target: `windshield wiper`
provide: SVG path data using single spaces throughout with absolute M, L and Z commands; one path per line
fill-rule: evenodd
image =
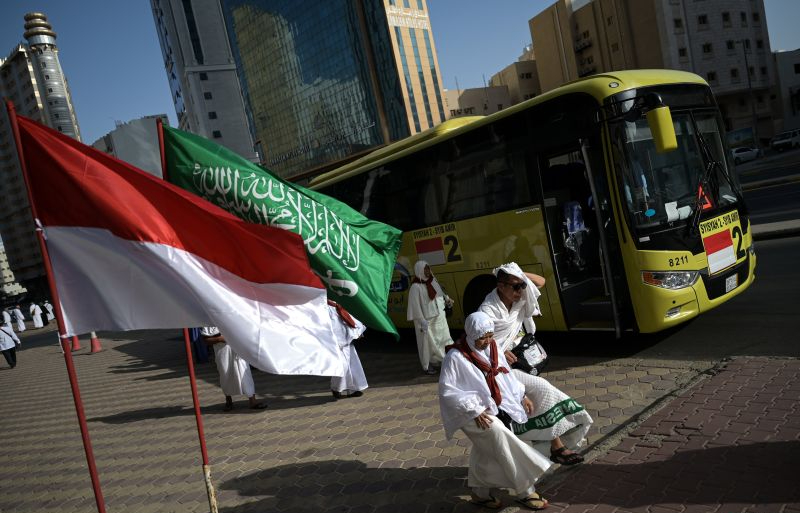
M 717 204 L 719 203 L 719 185 L 717 181 L 719 174 L 723 176 L 730 186 L 733 192 L 736 197 L 738 206 L 744 215 L 746 214 L 743 198 L 738 189 L 733 183 L 731 179 L 722 167 L 721 163 L 715 159 L 708 144 L 699 129 L 693 115 L 689 115 L 695 133 L 697 137 L 703 158 L 706 163 L 705 169 L 698 181 L 695 191 L 695 200 L 692 220 L 689 224 L 690 234 L 695 237 L 699 230 L 699 222 L 702 211 L 704 196 L 710 193 L 715 195 Z M 713 173 L 716 168 L 719 173 Z

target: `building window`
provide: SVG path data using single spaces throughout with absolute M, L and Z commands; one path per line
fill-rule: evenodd
M 678 49 L 678 53 L 679 57 L 684 58 L 686 58 L 688 53 L 686 48 L 684 47 L 682 47 Z
M 744 39 L 744 45 L 745 49 L 749 50 L 751 47 L 751 43 L 749 39 Z
M 757 39 L 756 42 L 756 48 L 760 50 L 763 50 L 764 46 L 764 43 L 762 39 Z
M 212 98 L 212 93 L 210 92 L 204 92 L 204 99 L 209 100 L 213 99 Z
M 713 54 L 713 47 L 711 43 L 704 43 L 702 46 L 702 50 L 703 54 L 707 56 Z
M 730 27 L 731 25 L 731 21 L 730 12 L 722 12 L 722 16 L 723 26 L 726 27 Z
M 612 51 L 615 52 L 619 51 L 619 44 L 617 43 L 613 43 L 611 46 Z
M 707 15 L 703 14 L 698 16 L 698 24 L 700 28 L 707 28 L 708 24 L 708 20 Z
M 48 92 L 51 93 L 53 92 L 53 89 L 52 88 L 48 88 Z
M 749 66 L 748 69 L 749 76 L 752 77 L 755 75 L 755 71 L 753 66 Z
M 744 27 L 748 26 L 747 25 L 747 17 L 746 12 L 742 11 L 740 13 L 741 26 Z
M 214 130 L 212 133 L 213 138 L 217 138 L 217 139 L 222 137 L 221 131 L 217 130 Z
M 753 12 L 752 15 L 752 19 L 754 23 L 754 24 L 758 24 L 760 21 L 760 14 L 757 12 Z
M 49 80 L 50 78 L 50 76 L 49 75 L 45 75 L 45 80 Z
M 674 28 L 677 30 L 681 30 L 683 27 L 682 19 L 680 18 L 676 18 L 673 20 L 674 24 Z
M 503 106 L 503 104 L 501 103 L 499 104 L 497 104 L 497 110 L 502 110 Z
M 208 80 L 208 76 L 207 73 L 203 72 L 199 73 L 199 79 L 202 81 Z
M 726 46 L 727 50 L 732 51 L 736 50 L 735 49 L 735 42 L 732 40 L 727 40 L 726 42 Z
M 613 21 L 613 16 L 609 16 L 607 19 L 607 25 L 612 25 Z
M 217 119 L 217 115 L 215 111 L 212 111 L 208 112 L 208 118 L 212 120 L 215 119 Z
M 732 80 L 737 81 L 738 81 L 739 77 L 739 74 L 738 69 L 734 68 L 730 69 L 730 76 Z
M 761 67 L 760 68 L 760 72 L 762 76 L 766 76 L 768 73 L 767 67 L 763 66 Z
M 710 83 L 716 83 L 717 81 L 717 76 L 716 72 L 711 71 L 707 73 L 707 81 Z
M 794 70 L 795 74 L 800 74 L 800 63 L 795 63 L 794 66 Z

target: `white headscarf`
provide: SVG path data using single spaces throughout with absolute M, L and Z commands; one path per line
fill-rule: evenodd
M 482 312 L 478 311 L 471 314 L 466 318 L 465 322 L 466 340 L 472 351 L 484 359 L 488 363 L 490 363 L 489 357 L 490 355 L 488 346 L 482 350 L 477 349 L 475 344 L 476 340 L 486 334 L 494 331 L 494 322 L 489 316 Z
M 420 281 L 425 282 L 427 281 L 424 270 L 426 266 L 430 266 L 425 260 L 420 260 L 415 263 L 414 270 L 415 275 Z M 432 281 L 432 285 L 437 295 L 444 298 L 444 294 L 438 281 L 431 271 Z

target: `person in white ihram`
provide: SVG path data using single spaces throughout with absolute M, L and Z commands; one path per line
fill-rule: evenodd
M 518 369 L 512 369 L 511 374 L 524 385 L 526 397 L 535 405 L 531 417 L 540 420 L 522 437 L 535 442 L 549 442 L 551 461 L 564 465 L 573 465 L 583 462 L 584 458 L 574 450 L 582 445 L 594 419 L 581 406 L 572 411 L 564 411 L 564 405 L 568 403 L 578 405 L 567 395 L 543 378 L 529 374 Z M 511 350 L 521 341 L 523 324 L 528 333 L 535 334 L 536 327 L 532 317 L 541 314 L 538 303 L 539 289 L 545 285 L 545 280 L 542 276 L 525 272 L 513 261 L 493 270 L 497 280 L 497 287 L 488 294 L 478 309 L 494 320 L 494 334 L 498 347 L 512 366 L 518 360 Z
M 335 376 L 331 378 L 331 390 L 334 398 L 339 399 L 362 396 L 368 385 L 360 360 L 354 346 L 354 341 L 362 336 L 366 329 L 365 325 L 355 318 L 340 305 L 328 299 L 332 329 L 343 357 L 344 371 L 343 376 Z
M 451 305 L 452 301 L 443 291 L 426 261 L 418 260 L 413 268 L 415 276 L 408 293 L 407 320 L 412 320 L 414 324 L 420 362 L 425 374 L 436 374 L 436 366 L 442 362 L 445 346 L 453 343 L 444 311 L 445 305 Z
M 29 310 L 29 312 L 34 323 L 34 328 L 42 328 L 44 325 L 42 319 L 42 310 L 40 306 L 35 303 L 31 303 Z
M 3 327 L 13 331 L 11 314 L 10 314 L 7 309 L 2 311 Z
M 47 299 L 44 303 L 44 307 L 46 311 L 46 317 L 48 322 L 52 321 L 55 317 L 54 314 L 54 310 L 52 305 Z
M 524 393 L 524 386 L 509 373 L 510 365 L 493 339 L 494 324 L 489 316 L 480 311 L 467 316 L 465 323 L 466 336 L 448 348 L 442 367 L 439 382 L 440 410 L 447 439 L 451 439 L 457 430 L 462 430 L 472 442 L 468 473 L 468 485 L 472 488 L 471 503 L 494 509 L 502 507 L 502 503 L 492 495 L 492 489 L 499 488 L 512 489 L 517 496 L 517 502 L 530 509 L 539 510 L 547 507 L 548 501 L 535 491 L 535 482 L 553 464 L 530 445 L 517 437 L 498 417 L 501 410 L 514 421 L 524 423 L 533 410 L 533 406 Z
M 7 362 L 12 369 L 16 366 L 17 362 L 16 353 L 16 347 L 21 346 L 21 342 L 12 329 L 9 328 L 5 326 L 0 327 L 0 352 L 2 352 Z
M 248 397 L 250 409 L 265 409 L 267 405 L 256 400 L 254 383 L 249 364 L 231 349 L 217 327 L 202 327 L 201 335 L 206 343 L 214 347 L 215 360 L 220 377 L 220 385 L 226 398 L 225 411 L 233 410 L 233 395 L 244 395 Z
M 13 309 L 13 313 L 16 320 L 17 326 L 17 332 L 23 332 L 27 329 L 24 322 L 25 318 L 22 313 L 18 304 L 17 306 Z

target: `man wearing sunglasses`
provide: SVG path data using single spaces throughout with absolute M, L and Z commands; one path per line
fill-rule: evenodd
M 509 364 L 513 365 L 518 360 L 511 351 L 523 338 L 522 327 L 527 333 L 534 334 L 536 329 L 533 317 L 541 315 L 538 299 L 541 294 L 540 290 L 545 284 L 545 279 L 540 275 L 524 272 L 514 261 L 493 269 L 498 285 L 486 297 L 478 310 L 490 316 L 494 323 L 494 337 L 499 351 L 503 352 Z M 534 404 L 534 411 L 529 418 L 560 419 L 552 422 L 546 421 L 540 426 L 525 433 L 533 443 L 550 441 L 550 460 L 567 466 L 583 462 L 583 457 L 569 448 L 576 448 L 581 444 L 593 421 L 585 410 L 561 416 L 558 405 L 570 398 L 543 378 L 529 374 L 518 369 L 512 369 L 511 374 L 525 386 L 525 396 Z

